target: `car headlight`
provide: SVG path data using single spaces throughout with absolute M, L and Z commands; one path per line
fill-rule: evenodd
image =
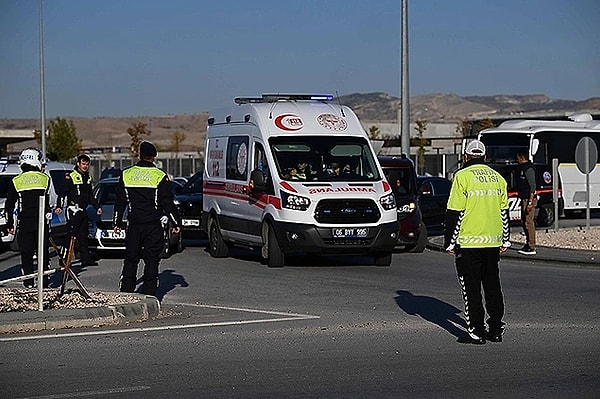
M 396 208 L 396 203 L 394 194 L 389 194 L 384 196 L 379 199 L 381 206 L 386 210 L 391 210 L 395 208 Z
M 400 206 L 397 210 L 398 213 L 409 213 L 414 212 L 416 208 L 416 204 L 414 202 L 410 202 L 410 203 Z
M 281 194 L 283 204 L 283 208 L 295 210 L 305 211 L 309 208 L 310 204 L 310 199 L 302 196 L 287 193 L 282 191 Z

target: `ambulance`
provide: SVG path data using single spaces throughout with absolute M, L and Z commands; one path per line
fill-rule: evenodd
M 350 108 L 335 103 L 332 95 L 286 94 L 264 94 L 259 97 L 236 97 L 232 107 L 209 114 L 205 151 L 202 228 L 208 234 L 208 252 L 214 257 L 227 257 L 232 245 L 259 249 L 268 267 L 282 267 L 295 254 L 358 254 L 372 257 L 375 265 L 390 266 L 399 231 L 394 194 L 384 175 L 367 135 L 354 112 Z

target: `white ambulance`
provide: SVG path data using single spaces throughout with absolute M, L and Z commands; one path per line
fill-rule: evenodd
M 214 257 L 227 257 L 231 246 L 237 245 L 259 249 L 269 267 L 283 267 L 290 255 L 297 253 L 320 254 L 365 254 L 373 257 L 376 265 L 389 266 L 399 230 L 394 194 L 387 182 L 365 131 L 354 112 L 348 107 L 333 103 L 332 95 L 264 94 L 260 97 L 235 98 L 232 108 L 215 112 L 209 116 L 205 152 L 202 228 L 208 234 L 210 254 Z

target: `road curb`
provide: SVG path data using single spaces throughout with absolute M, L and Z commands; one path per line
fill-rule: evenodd
M 128 294 L 138 297 L 138 301 L 133 303 L 84 308 L 60 309 L 39 311 L 15 312 L 0 313 L 0 334 L 10 333 L 85 327 L 96 327 L 108 325 L 116 325 L 144 321 L 157 316 L 160 310 L 160 303 L 156 297 L 139 294 Z

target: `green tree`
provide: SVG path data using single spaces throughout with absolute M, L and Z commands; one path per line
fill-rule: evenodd
M 75 157 L 80 151 L 82 147 L 82 142 L 77 136 L 76 129 L 72 120 L 67 121 L 65 118 L 57 117 L 55 121 L 50 121 L 48 128 L 48 133 L 46 139 L 46 156 L 48 159 L 60 161 L 66 161 Z M 41 134 L 39 130 L 35 132 L 35 137 L 38 143 L 41 144 Z
M 476 128 L 478 133 L 482 130 L 489 128 L 495 127 L 495 125 L 493 121 L 489 118 L 487 118 L 477 122 L 477 128 Z
M 151 131 L 148 129 L 146 124 L 141 122 L 133 123 L 132 122 L 132 126 L 127 129 L 127 132 L 131 138 L 130 153 L 133 158 L 139 158 L 139 145 L 144 140 L 142 136 L 146 135 L 150 135 Z
M 418 162 L 417 166 L 420 174 L 424 174 L 425 164 L 425 154 L 428 150 L 424 147 L 430 142 L 424 137 L 424 132 L 426 131 L 428 122 L 424 120 L 419 119 L 415 121 L 416 125 L 415 129 L 417 132 L 416 142 L 418 147 L 417 153 L 418 157 Z

